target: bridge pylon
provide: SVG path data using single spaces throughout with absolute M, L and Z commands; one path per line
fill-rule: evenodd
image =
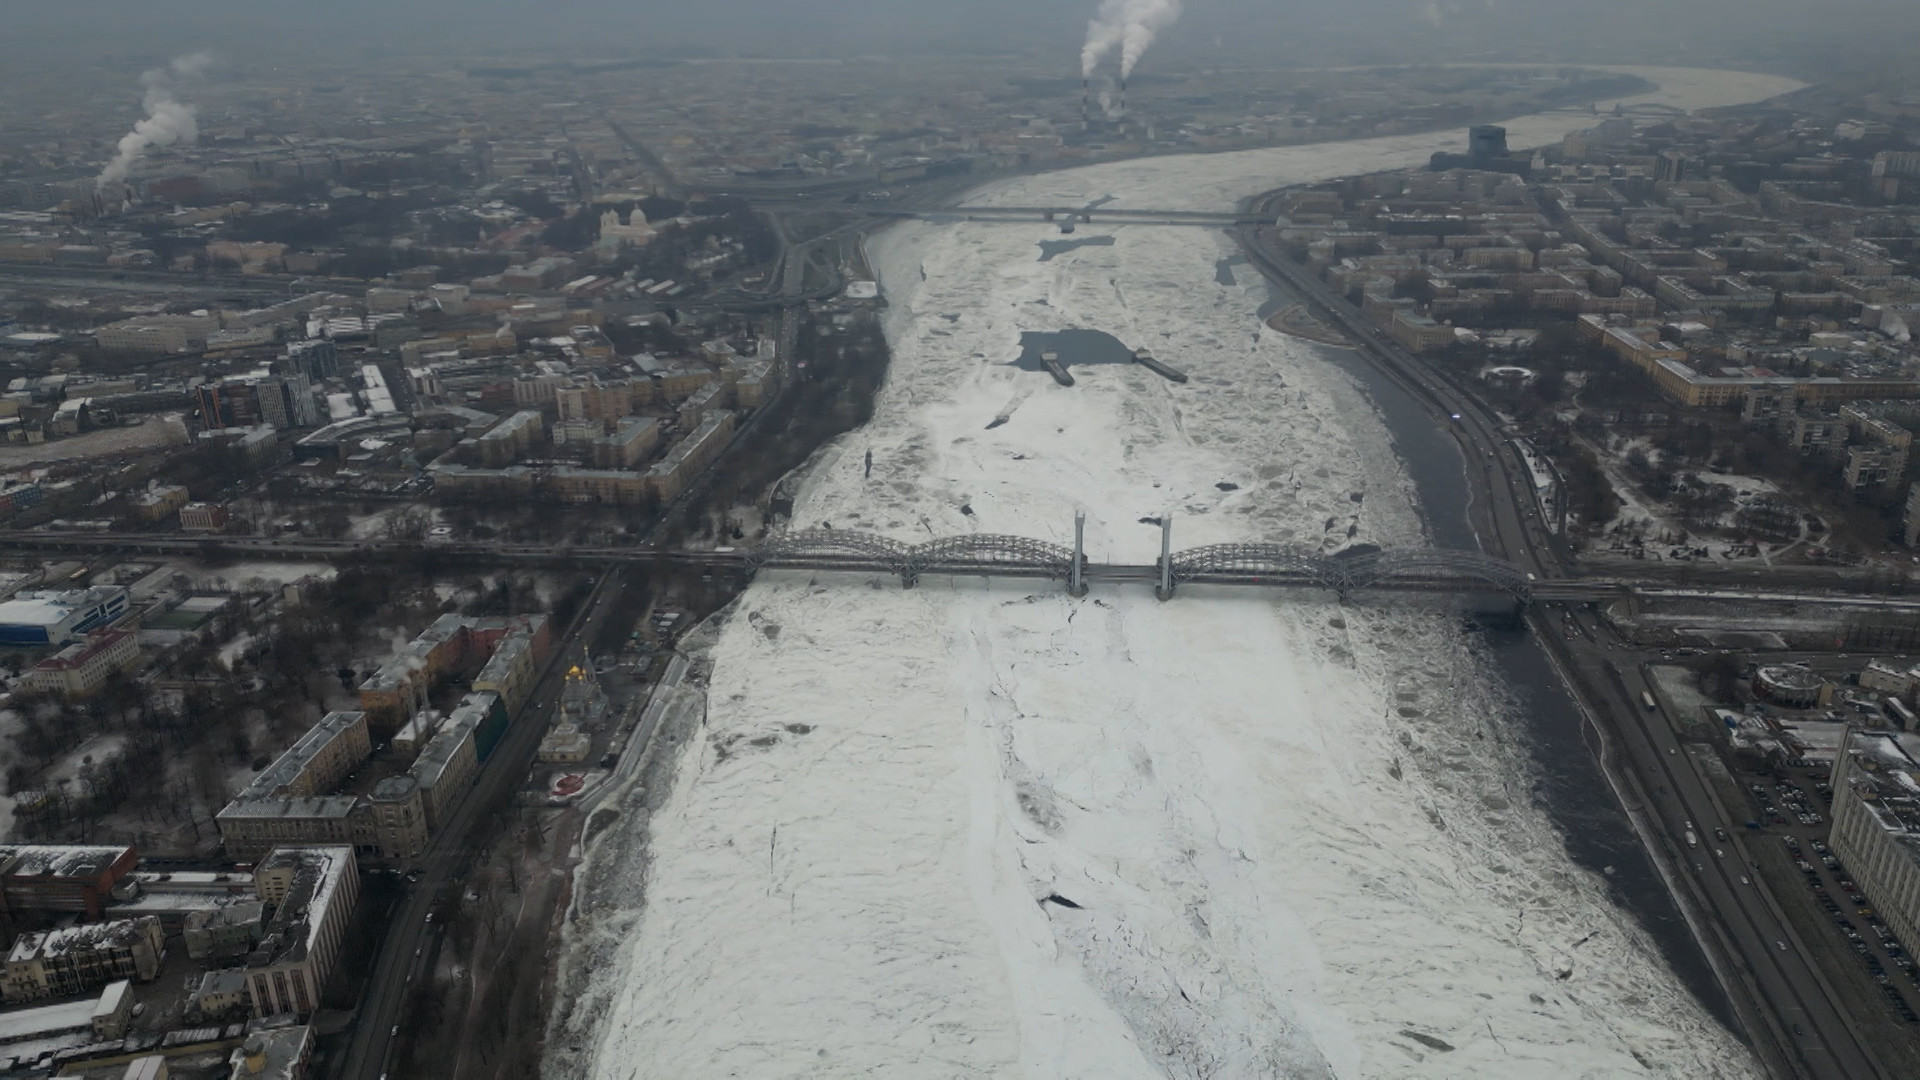
M 1084 535 L 1086 515 L 1082 510 L 1075 513 L 1075 535 L 1073 556 L 1068 578 L 1068 591 L 1072 597 L 1081 597 L 1087 595 L 1088 587 L 1085 577 L 1086 560 L 1084 542 Z
M 1158 579 L 1155 590 L 1156 598 L 1162 601 L 1172 599 L 1175 589 L 1175 583 L 1172 558 L 1171 537 L 1172 515 L 1170 509 L 1160 517 L 1162 540 Z

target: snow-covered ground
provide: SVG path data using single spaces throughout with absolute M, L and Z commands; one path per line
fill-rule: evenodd
M 1546 815 L 1533 805 L 1516 722 L 1452 620 L 1427 610 L 1191 588 L 1164 605 L 1144 591 L 1104 588 L 1081 600 L 1015 583 L 825 579 L 763 576 L 718 629 L 705 723 L 658 815 L 626 818 L 605 841 L 631 869 L 570 932 L 570 963 L 592 969 L 589 1007 L 563 1009 L 553 1045 L 592 1048 L 555 1056 L 555 1075 L 605 1077 L 1736 1077 L 1754 1073 L 1750 1057 L 1687 993 L 1634 922 L 1569 858 Z M 1422 543 L 1411 489 L 1378 416 L 1348 377 L 1255 318 L 1265 287 L 1215 282 L 1228 239 L 1208 230 L 1137 227 L 1039 263 L 1042 226 L 915 224 L 887 231 L 870 252 L 888 296 L 893 365 L 873 422 L 819 454 L 800 484 L 795 524 L 870 528 L 907 541 L 976 530 L 1070 539 L 1074 507 L 1085 509 L 1095 559 L 1151 562 L 1158 532 L 1138 519 L 1171 509 L 1178 546 L 1259 538 L 1315 548 Z M 1121 205 L 1217 209 L 1272 186 L 1417 163 L 1457 138 L 1412 138 L 1123 163 L 996 184 L 975 202 L 1082 202 L 1111 193 Z M 1008 366 L 1023 330 L 1102 329 L 1191 373 L 1183 387 L 1131 366 L 1079 368 L 1074 389 Z M 1750 101 L 1794 87 L 1755 75 L 1657 74 L 1680 106 Z M 1588 118 L 1559 115 L 1510 123 L 1516 146 L 1555 138 Z

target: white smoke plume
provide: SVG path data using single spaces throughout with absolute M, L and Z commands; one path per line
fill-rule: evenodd
M 1122 81 L 1128 77 L 1141 57 L 1160 32 L 1173 24 L 1182 12 L 1182 0 L 1103 0 L 1096 15 L 1090 22 L 1082 56 L 1083 76 L 1090 76 L 1100 61 L 1117 49 L 1120 53 Z
M 211 53 L 200 52 L 176 58 L 166 67 L 147 71 L 140 78 L 144 87 L 143 108 L 147 115 L 119 140 L 115 155 L 97 179 L 97 188 L 102 189 L 126 179 L 134 165 L 151 147 L 194 143 L 198 136 L 196 109 L 177 100 L 173 88 L 177 81 L 201 76 L 212 62 Z

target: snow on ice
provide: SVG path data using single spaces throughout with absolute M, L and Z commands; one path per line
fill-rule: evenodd
M 813 578 L 766 574 L 713 630 L 706 714 L 656 815 L 631 814 L 596 850 L 595 903 L 570 932 L 568 963 L 586 986 L 557 1013 L 549 1073 L 566 1077 L 1443 1077 L 1752 1076 L 1750 1056 L 1683 988 L 1638 926 L 1569 857 L 1530 795 L 1525 757 L 1499 691 L 1451 620 L 1426 608 L 1193 588 L 1162 605 L 1146 590 L 1100 588 L 1083 600 L 1013 582 Z M 1139 520 L 1171 509 L 1179 546 L 1259 538 L 1319 549 L 1423 542 L 1411 489 L 1378 416 L 1348 377 L 1255 319 L 1265 286 L 1216 281 L 1230 241 L 1209 230 L 1137 227 L 1039 262 L 1044 226 L 909 224 L 877 237 L 871 250 L 888 297 L 893 367 L 872 423 L 824 450 L 804 471 L 794 524 L 873 529 L 907 541 L 978 530 L 1070 540 L 1074 508 L 1085 509 L 1092 557 L 1150 563 L 1158 532 Z M 975 201 L 1074 203 L 1113 193 L 1121 205 L 1217 209 L 1277 185 L 1418 163 L 1451 138 L 1412 138 L 1123 163 L 1005 182 Z M 1180 387 L 1130 365 L 1081 368 L 1074 389 L 1010 367 L 1022 330 L 1102 329 L 1192 374 Z M 1667 72 L 1660 99 L 1687 107 L 1759 99 L 1795 85 L 1737 73 Z M 1510 124 L 1517 146 L 1546 140 L 1589 120 L 1582 113 Z

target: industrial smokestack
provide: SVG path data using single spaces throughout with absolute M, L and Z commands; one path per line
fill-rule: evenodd
M 1083 75 L 1090 75 L 1101 59 L 1118 49 L 1120 53 L 1122 79 L 1129 74 L 1160 31 L 1175 23 L 1181 13 L 1183 0 L 1102 0 L 1096 15 L 1090 22 L 1082 54 Z
M 1082 115 L 1083 130 L 1089 130 L 1091 125 L 1090 118 L 1091 99 L 1090 78 L 1083 74 L 1083 94 L 1081 111 Z
M 152 147 L 194 143 L 198 135 L 196 111 L 192 106 L 182 104 L 174 97 L 173 86 L 175 80 L 200 76 L 212 61 L 211 54 L 202 52 L 176 58 L 168 67 L 149 70 L 140 77 L 144 87 L 143 108 L 147 115 L 119 140 L 114 157 L 103 169 L 96 182 L 99 190 L 127 179 L 135 163 Z
M 1123 130 L 1127 119 L 1127 85 L 1125 73 L 1119 81 L 1119 92 L 1117 116 L 1117 122 Z

